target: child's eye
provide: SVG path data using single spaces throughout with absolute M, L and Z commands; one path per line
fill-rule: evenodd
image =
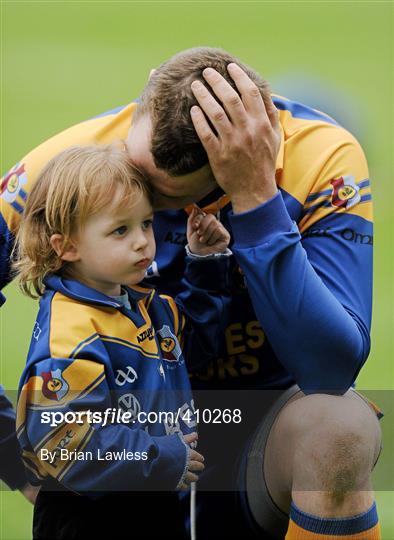
M 144 221 L 143 221 L 142 225 L 142 229 L 144 230 L 148 230 L 152 225 L 153 224 L 153 220 L 152 219 L 148 219 Z
M 119 236 L 123 236 L 127 231 L 127 226 L 123 226 L 119 227 L 113 231 L 113 234 Z

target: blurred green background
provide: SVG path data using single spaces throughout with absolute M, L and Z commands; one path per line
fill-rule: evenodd
M 393 373 L 393 188 L 392 135 L 393 113 L 393 2 L 204 2 L 72 2 L 22 2 L 1 0 L 1 168 L 4 172 L 33 147 L 53 134 L 75 123 L 127 102 L 139 95 L 151 69 L 181 49 L 201 45 L 219 46 L 227 49 L 255 68 L 272 83 L 274 91 L 291 98 L 302 100 L 335 116 L 359 138 L 366 152 L 370 167 L 375 205 L 375 261 L 373 346 L 370 358 L 358 381 L 358 389 L 371 389 L 371 394 L 385 409 L 386 417 L 383 421 L 385 449 L 375 474 L 375 483 L 384 539 L 394 539 L 393 457 L 392 405 Z M 36 308 L 35 302 L 23 298 L 12 284 L 4 291 L 9 300 L 0 312 L 0 381 L 10 390 L 16 390 L 20 372 L 24 364 Z M 1 491 L 0 496 L 0 539 L 30 539 L 32 508 L 16 493 Z

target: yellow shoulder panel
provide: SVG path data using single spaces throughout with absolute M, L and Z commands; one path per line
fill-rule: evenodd
M 25 203 L 25 197 L 20 197 L 21 189 L 28 194 L 32 188 L 41 170 L 52 157 L 69 147 L 75 145 L 106 144 L 113 141 L 125 139 L 129 130 L 133 113 L 137 107 L 137 103 L 132 103 L 116 114 L 111 114 L 95 118 L 78 124 L 65 130 L 49 139 L 28 153 L 1 181 L 7 180 L 10 190 L 5 189 L 0 196 L 0 209 L 10 231 L 16 233 L 20 219 L 20 213 L 9 203 L 16 202 L 23 208 Z
M 139 329 L 130 319 L 114 308 L 97 307 L 78 302 L 57 292 L 52 299 L 51 315 L 50 344 L 51 356 L 63 358 L 76 357 L 82 348 L 98 338 L 138 349 L 143 355 L 156 357 L 158 352 L 155 340 L 145 340 L 140 344 L 138 338 L 144 331 L 148 331 L 153 326 L 142 301 L 139 302 L 140 310 L 145 322 Z
M 45 408 L 58 408 L 75 399 L 88 394 L 102 382 L 105 378 L 104 365 L 90 360 L 75 360 L 60 372 L 63 380 L 58 384 L 67 385 L 67 390 L 62 398 L 58 400 L 49 399 L 44 395 L 43 390 L 44 379 L 40 376 L 32 376 L 23 387 L 21 395 L 18 402 L 18 426 L 23 424 L 25 420 L 26 409 Z
M 302 119 L 293 118 L 288 111 L 280 111 L 281 122 L 284 130 L 285 142 L 285 157 L 282 171 L 279 177 L 279 186 L 287 192 L 304 206 L 305 214 L 299 225 L 302 232 L 319 220 L 333 212 L 354 214 L 372 221 L 372 207 L 370 194 L 369 171 L 364 153 L 356 139 L 346 130 L 338 126 L 318 121 L 306 121 Z

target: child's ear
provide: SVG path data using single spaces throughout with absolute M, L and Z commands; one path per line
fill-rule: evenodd
M 76 241 L 70 239 L 64 247 L 64 236 L 60 234 L 53 234 L 50 238 L 50 242 L 51 246 L 62 260 L 68 262 L 77 262 L 80 258 L 77 243 Z

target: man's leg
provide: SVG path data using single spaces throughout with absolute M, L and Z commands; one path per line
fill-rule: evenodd
M 355 392 L 350 390 L 343 397 L 319 394 L 306 396 L 300 392 L 289 401 L 280 412 L 270 432 L 264 454 L 264 476 L 270 495 L 277 506 L 293 518 L 286 539 L 306 538 L 306 532 L 320 531 L 333 535 L 337 529 L 339 536 L 344 536 L 374 522 L 373 494 L 370 475 L 380 451 L 381 437 L 380 427 L 376 415 L 370 406 Z M 379 538 L 376 526 L 368 537 L 366 529 L 361 538 Z M 342 518 L 342 525 L 337 519 L 330 522 L 330 518 Z M 355 516 L 361 516 L 352 520 L 347 519 Z M 302 529 L 303 523 L 308 528 Z

